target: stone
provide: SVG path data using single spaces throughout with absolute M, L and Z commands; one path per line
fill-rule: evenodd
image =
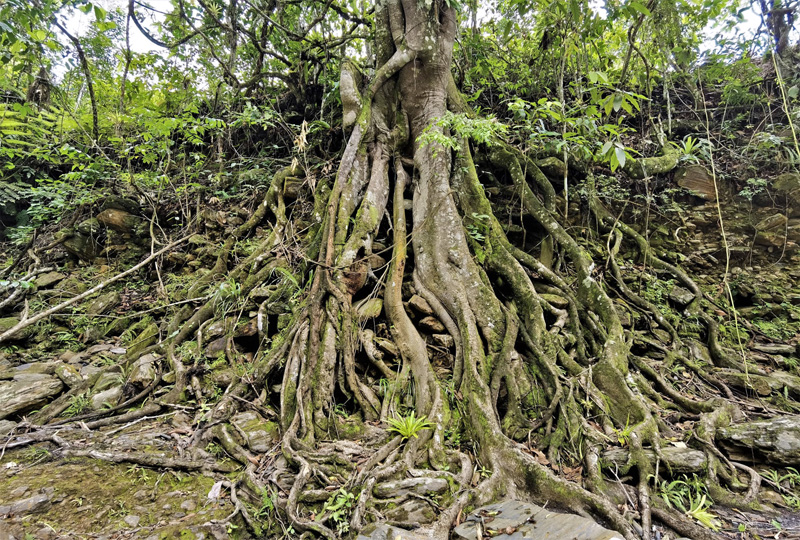
M 0 420 L 12 415 L 21 414 L 37 409 L 48 402 L 50 398 L 57 396 L 62 390 L 64 386 L 59 379 L 43 374 L 22 374 L 14 377 L 12 381 L 0 384 Z
M 446 480 L 442 478 L 422 477 L 384 482 L 376 485 L 373 490 L 373 494 L 377 497 L 382 498 L 391 498 L 413 493 L 420 495 L 425 495 L 431 493 L 441 493 L 447 490 L 448 484 Z
M 54 374 L 66 385 L 71 388 L 83 383 L 83 378 L 74 366 L 66 364 L 60 364 L 55 367 Z
M 55 271 L 50 271 L 52 272 L 47 272 L 40 275 L 34 280 L 36 286 L 41 289 L 50 287 L 60 282 L 67 277 L 63 274 Z
M 11 433 L 16 427 L 18 423 L 8 420 L 0 420 L 0 437 L 4 437 Z
M 102 391 L 115 386 L 121 386 L 123 379 L 121 367 L 114 365 L 116 366 L 110 366 L 104 370 L 95 382 L 93 389 L 94 392 Z
M 717 439 L 731 454 L 732 459 L 747 461 L 751 462 L 755 459 L 763 459 L 771 464 L 780 464 L 788 466 L 800 466 L 800 416 L 793 415 L 732 425 L 717 430 Z
M 772 194 L 760 194 L 756 199 L 759 204 L 763 206 L 784 208 L 784 203 L 789 218 L 795 218 L 800 217 L 800 174 L 796 173 L 787 173 L 777 176 L 772 182 Z
M 101 210 L 112 209 L 124 210 L 129 213 L 134 214 L 141 211 L 140 205 L 136 201 L 126 198 L 114 195 L 112 195 L 105 198 L 101 206 Z
M 372 529 L 374 525 L 367 525 L 356 540 L 427 540 L 428 536 L 418 534 L 385 524 L 379 524 L 376 528 Z
M 768 354 L 781 355 L 794 355 L 796 352 L 796 346 L 788 344 L 770 343 L 754 343 L 750 348 L 756 351 Z
M 210 342 L 205 349 L 204 353 L 207 358 L 215 358 L 225 352 L 227 345 L 228 339 L 224 337 L 220 337 Z
M 135 361 L 131 368 L 128 378 L 128 383 L 137 385 L 143 388 L 150 384 L 156 377 L 156 364 L 158 359 L 156 355 L 151 354 L 147 354 Z
M 103 228 L 99 221 L 95 218 L 90 218 L 83 221 L 77 225 L 76 230 L 83 235 L 90 236 L 96 236 L 100 234 L 103 230 Z
M 121 299 L 119 292 L 115 291 L 112 291 L 97 298 L 90 304 L 86 311 L 88 315 L 98 315 L 105 314 L 118 305 Z
M 395 507 L 385 511 L 385 515 L 388 520 L 402 523 L 423 524 L 431 523 L 436 520 L 437 515 L 432 505 L 426 501 L 417 499 L 409 499 Z
M 117 405 L 122 395 L 122 385 L 118 386 L 114 386 L 91 396 L 91 405 L 93 410 L 101 410 L 110 406 L 112 407 Z
M 9 497 L 16 498 L 23 497 L 29 489 L 29 486 L 25 485 L 23 485 L 16 488 L 9 492 L 8 493 Z
M 101 250 L 100 246 L 94 238 L 94 237 L 75 232 L 67 231 L 60 231 L 59 235 L 65 238 L 62 242 L 62 246 L 71 254 L 84 261 L 91 262 L 95 259 Z
M 90 347 L 85 351 L 87 355 L 93 355 L 104 352 L 109 351 L 112 347 L 112 345 L 104 343 L 100 343 Z
M 17 325 L 21 321 L 15 317 L 2 317 L 0 320 L 0 334 L 4 333 L 12 328 Z M 32 334 L 32 327 L 29 327 L 24 330 L 18 333 L 13 337 L 16 339 L 24 339 Z
M 159 335 L 159 331 L 158 327 L 155 323 L 151 323 L 141 331 L 133 341 L 128 344 L 126 354 L 130 357 L 136 357 L 143 350 L 156 342 Z
M 429 304 L 425 299 L 418 295 L 413 295 L 408 302 L 409 306 L 422 315 L 429 316 L 433 315 L 433 310 Z
M 691 473 L 699 472 L 706 469 L 707 464 L 704 452 L 690 448 L 673 446 L 663 446 L 661 450 L 662 460 L 662 468 L 672 474 Z M 618 467 L 621 473 L 627 473 L 630 467 L 629 458 L 629 450 L 625 448 L 613 447 L 602 453 L 602 459 L 613 464 Z M 654 450 L 644 449 L 644 455 L 655 462 L 656 457 Z
M 52 488 L 43 492 L 21 500 L 4 505 L 0 505 L 0 516 L 28 514 L 38 512 L 46 509 L 49 505 L 52 492 Z
M 420 326 L 429 331 L 433 333 L 443 333 L 446 329 L 440 321 L 434 317 L 429 316 L 424 318 L 420 322 Z
M 762 219 L 755 226 L 756 231 L 766 231 L 774 229 L 779 229 L 782 231 L 786 229 L 787 219 L 784 214 L 778 213 Z
M 129 526 L 133 528 L 138 526 L 141 519 L 139 515 L 130 514 L 126 516 L 125 517 L 123 521 Z
M 391 356 L 395 357 L 399 357 L 399 351 L 397 347 L 393 341 L 383 338 L 375 336 L 374 340 L 375 344 L 383 351 Z
M 355 307 L 360 321 L 366 321 L 380 316 L 383 308 L 383 300 L 379 298 L 370 298 L 359 303 Z
M 142 232 L 143 219 L 128 213 L 127 211 L 114 208 L 108 208 L 97 215 L 97 220 L 102 224 L 109 228 L 121 233 L 134 234 L 138 234 Z
M 52 528 L 48 527 L 42 527 L 36 531 L 34 536 L 36 540 L 54 540 L 57 538 L 57 534 Z
M 187 512 L 191 512 L 195 510 L 196 508 L 196 504 L 195 502 L 190 500 L 186 500 L 181 504 L 180 508 L 185 511 Z
M 447 334 L 433 334 L 432 337 L 433 340 L 436 345 L 449 349 L 455 345 L 455 340 L 451 335 Z
M 692 166 L 682 167 L 676 171 L 675 177 L 679 186 L 689 191 L 694 195 L 706 200 L 711 201 L 716 200 L 716 191 L 713 179 L 706 168 L 700 165 L 690 165 Z
M 669 294 L 669 299 L 673 302 L 681 306 L 685 306 L 689 304 L 695 297 L 694 293 L 680 286 L 676 286 L 672 288 Z
M 517 538 L 522 539 L 556 539 L 560 538 L 572 540 L 623 540 L 623 536 L 617 532 L 606 529 L 589 519 L 577 515 L 555 512 L 536 505 L 519 501 L 504 501 L 498 503 L 482 507 L 471 513 L 464 522 L 454 529 L 452 537 L 458 540 L 474 540 L 485 537 L 483 531 L 485 531 L 494 538 L 501 539 Z M 511 530 L 514 534 L 503 534 L 495 535 L 489 531 Z
M 242 431 L 247 438 L 247 446 L 255 453 L 265 453 L 274 448 L 279 439 L 278 427 L 275 423 L 269 422 L 264 419 L 254 411 L 244 411 L 233 416 L 232 423 Z

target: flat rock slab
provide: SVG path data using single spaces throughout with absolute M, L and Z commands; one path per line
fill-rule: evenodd
M 619 533 L 603 528 L 592 520 L 575 515 L 555 512 L 536 505 L 519 501 L 505 501 L 482 507 L 471 513 L 467 519 L 454 530 L 454 538 L 461 540 L 475 540 L 488 537 L 500 540 L 547 539 L 562 540 L 624 540 Z
M 428 536 L 419 534 L 385 524 L 381 524 L 368 534 L 360 534 L 357 538 L 357 540 L 427 540 Z
M 794 415 L 739 424 L 721 428 L 717 432 L 717 437 L 726 449 L 732 452 L 737 452 L 734 458 L 750 461 L 755 457 L 761 457 L 770 463 L 796 466 L 800 464 L 800 416 Z
M 44 374 L 26 374 L 14 376 L 14 380 L 0 384 L 0 420 L 17 413 L 22 413 L 42 406 L 51 398 L 59 394 L 64 386 L 61 380 Z

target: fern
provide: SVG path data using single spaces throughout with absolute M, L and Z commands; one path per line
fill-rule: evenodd
M 13 204 L 23 198 L 24 188 L 14 183 L 10 183 L 0 179 L 0 208 L 9 204 Z

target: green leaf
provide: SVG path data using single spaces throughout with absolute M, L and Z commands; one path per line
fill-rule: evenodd
M 632 9 L 646 16 L 650 16 L 651 14 L 650 10 L 645 6 L 641 3 L 635 0 L 628 4 Z
M 624 166 L 626 162 L 626 156 L 625 151 L 623 148 L 619 147 L 615 147 L 614 153 L 617 161 L 618 161 L 620 167 L 624 167 Z
M 101 7 L 96 5 L 94 5 L 94 11 L 95 17 L 98 22 L 104 22 L 107 16 L 107 11 Z
M 800 90 L 797 85 L 790 87 L 787 93 L 788 97 L 794 99 L 796 99 Z
M 623 100 L 623 96 L 620 94 L 615 94 L 613 100 L 613 111 L 618 112 L 622 106 Z

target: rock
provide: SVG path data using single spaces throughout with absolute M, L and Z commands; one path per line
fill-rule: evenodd
M 4 333 L 12 328 L 17 325 L 20 321 L 17 317 L 4 317 L 0 319 L 0 334 Z M 33 327 L 28 327 L 15 335 L 14 338 L 17 339 L 24 339 L 32 334 Z
M 698 165 L 687 166 L 676 170 L 675 177 L 679 186 L 690 191 L 694 195 L 706 200 L 712 201 L 716 199 L 716 192 L 713 179 L 705 167 Z
M 228 339 L 224 337 L 220 337 L 210 342 L 206 348 L 204 353 L 207 358 L 215 358 L 225 352 L 228 340 Z
M 66 238 L 62 243 L 63 247 L 71 254 L 85 261 L 92 262 L 101 250 L 100 246 L 92 236 L 85 235 L 77 232 L 73 233 L 69 231 L 60 231 L 59 235 Z
M 442 478 L 420 477 L 393 481 L 383 482 L 374 487 L 373 492 L 376 497 L 383 498 L 390 498 L 413 493 L 421 495 L 425 495 L 431 493 L 441 493 L 447 490 L 448 485 L 446 480 Z
M 781 464 L 789 466 L 795 466 L 800 465 L 800 416 L 784 416 L 775 418 L 733 425 L 718 429 L 716 434 L 717 438 L 725 448 L 732 452 L 731 457 L 737 460 L 751 461 L 755 458 L 763 458 L 771 464 Z
M 125 211 L 132 214 L 139 213 L 141 210 L 140 205 L 136 202 L 130 199 L 112 195 L 105 198 L 100 209 L 102 210 L 111 209 L 116 209 Z
M 60 380 L 44 374 L 22 374 L 14 377 L 12 381 L 0 384 L 0 420 L 15 414 L 23 414 L 31 410 L 39 408 L 61 392 L 64 386 Z
M 375 344 L 383 351 L 391 356 L 395 357 L 399 357 L 399 351 L 396 345 L 390 340 L 376 336 L 374 339 Z
M 132 342 L 128 344 L 126 354 L 130 357 L 135 357 L 146 348 L 155 343 L 158 338 L 159 332 L 158 326 L 154 323 L 151 323 L 142 330 Z
M 122 369 L 117 365 L 106 368 L 98 378 L 93 387 L 93 392 L 99 392 L 115 386 L 121 386 L 123 381 Z
M 271 450 L 279 439 L 278 432 L 278 427 L 275 423 L 266 421 L 259 415 L 252 411 L 247 411 L 236 414 L 232 419 L 233 424 L 241 430 L 247 438 L 247 446 L 255 453 L 265 453 Z
M 374 524 L 365 527 L 356 539 L 359 540 L 426 540 L 428 537 L 385 524 L 380 524 L 373 530 Z
M 130 515 L 125 516 L 124 520 L 123 521 L 129 526 L 133 528 L 138 526 L 139 523 L 141 519 L 139 515 L 128 514 Z
M 432 523 L 436 518 L 436 513 L 431 504 L 423 500 L 415 499 L 410 499 L 395 507 L 385 511 L 385 515 L 388 520 L 404 523 L 421 524 L 425 524 Z
M 17 366 L 12 370 L 0 374 L 0 378 L 11 379 L 19 375 L 41 374 L 48 375 L 52 375 L 55 373 L 56 367 L 61 364 L 57 362 L 36 362 L 34 363 L 28 363 Z
M 0 516 L 11 515 L 29 514 L 41 511 L 45 509 L 49 506 L 51 495 L 53 491 L 51 488 L 25 499 L 10 503 L 6 505 L 0 505 Z
M 98 221 L 109 228 L 122 233 L 131 234 L 138 234 L 142 232 L 141 229 L 143 222 L 140 218 L 129 213 L 127 211 L 114 208 L 108 208 L 96 216 Z
M 18 423 L 8 420 L 0 420 L 0 437 L 5 437 L 15 429 Z
M 120 294 L 116 291 L 112 291 L 97 298 L 90 304 L 86 311 L 90 315 L 100 315 L 106 313 L 118 305 L 120 301 Z
M 433 333 L 443 333 L 446 329 L 442 323 L 437 319 L 431 316 L 429 316 L 424 318 L 420 321 L 420 325 L 425 329 Z
M 781 198 L 785 197 L 789 212 L 789 217 L 797 217 L 800 213 L 800 174 L 796 173 L 786 173 L 780 175 L 773 180 L 772 187 Z
M 670 446 L 663 446 L 661 450 L 663 459 L 662 465 L 670 474 L 693 473 L 705 470 L 706 466 L 706 461 L 705 454 L 701 451 L 689 448 Z M 623 474 L 627 472 L 630 466 L 628 462 L 629 456 L 629 451 L 625 448 L 614 447 L 602 453 L 602 459 L 617 466 Z M 655 455 L 654 451 L 645 449 L 643 454 L 655 462 Z
M 194 511 L 196 508 L 196 504 L 195 502 L 190 500 L 186 500 L 181 504 L 180 508 L 185 511 L 188 512 Z
M 155 354 L 147 354 L 138 359 L 132 366 L 128 379 L 128 383 L 137 385 L 143 388 L 150 384 L 156 377 L 156 363 L 158 359 Z
M 66 364 L 59 364 L 54 371 L 55 375 L 66 385 L 71 388 L 83 383 L 83 378 L 74 366 Z
M 433 310 L 429 304 L 425 299 L 418 295 L 413 295 L 408 302 L 409 306 L 421 314 L 427 316 L 433 315 Z
M 786 227 L 787 219 L 784 214 L 778 213 L 760 220 L 755 226 L 756 231 L 766 231 L 774 229 L 780 229 L 781 233 Z
M 375 272 L 381 270 L 385 267 L 387 263 L 386 259 L 374 253 L 368 256 L 368 262 L 371 269 Z
M 669 294 L 669 299 L 675 303 L 681 306 L 685 306 L 689 304 L 695 297 L 694 293 L 680 286 L 676 286 L 672 288 Z
M 555 512 L 536 505 L 518 501 L 504 501 L 491 505 L 482 507 L 470 514 L 464 522 L 454 529 L 453 538 L 460 540 L 475 540 L 484 536 L 478 536 L 478 526 L 482 524 L 488 530 L 501 531 L 505 529 L 516 531 L 511 535 L 501 534 L 493 538 L 521 538 L 587 540 L 624 540 L 619 533 L 603 528 L 592 520 L 575 515 Z M 490 521 L 485 518 L 487 514 L 494 518 Z
M 119 400 L 122 395 L 122 386 L 114 386 L 91 396 L 91 405 L 93 410 L 101 410 L 110 406 L 112 407 L 118 404 Z
M 100 234 L 103 230 L 103 228 L 99 221 L 95 218 L 90 218 L 83 221 L 77 225 L 76 230 L 81 234 L 87 236 L 96 236 Z
M 433 334 L 432 338 L 435 343 L 440 346 L 448 349 L 454 346 L 455 344 L 454 338 L 448 334 Z
M 66 278 L 64 274 L 55 271 L 51 271 L 40 275 L 34 280 L 35 285 L 40 289 L 47 288 L 56 284 Z
M 361 302 L 355 306 L 360 321 L 366 321 L 377 317 L 381 314 L 383 306 L 383 300 L 379 298 L 370 298 Z
M 794 345 L 773 343 L 754 343 L 750 348 L 756 351 L 768 354 L 781 355 L 794 355 L 796 351 L 796 347 Z
M 17 498 L 22 497 L 26 494 L 29 489 L 29 486 L 25 485 L 23 485 L 9 492 L 8 493 L 9 496 L 13 498 Z

